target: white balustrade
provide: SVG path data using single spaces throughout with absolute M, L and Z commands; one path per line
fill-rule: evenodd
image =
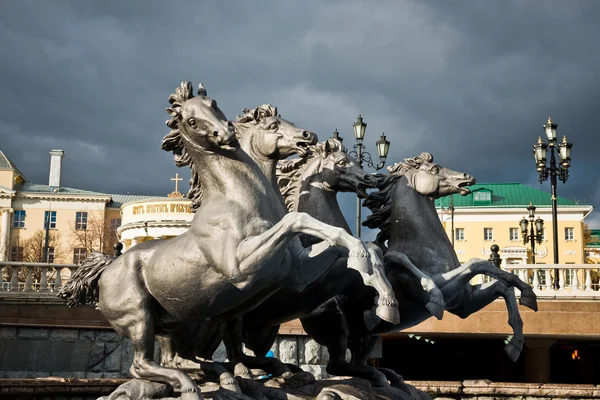
M 599 283 L 592 280 L 592 271 L 600 271 L 600 265 L 595 264 L 512 264 L 506 266 L 505 270 L 514 273 L 526 282 L 529 282 L 526 278 L 532 276 L 532 280 L 531 284 L 536 295 L 540 298 L 600 299 Z M 555 269 L 558 269 L 559 289 L 554 289 L 553 285 L 554 273 Z M 544 282 L 540 282 L 540 277 L 544 277 Z
M 72 264 L 58 264 L 38 263 L 16 262 L 0 261 L 0 293 L 5 292 L 19 293 L 17 292 L 46 293 L 53 297 L 57 294 L 52 292 L 58 291 L 69 280 L 63 281 L 60 273 L 66 268 L 70 269 L 71 276 L 79 266 Z

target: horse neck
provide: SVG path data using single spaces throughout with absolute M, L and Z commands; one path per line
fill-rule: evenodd
M 408 184 L 408 179 L 404 176 L 396 182 L 392 198 L 392 208 L 390 219 L 392 223 L 389 244 L 389 248 L 407 253 L 411 259 L 421 257 L 423 248 L 433 249 L 437 254 L 458 264 L 458 260 L 450 241 L 436 211 L 434 201 L 427 197 L 420 194 Z
M 281 203 L 277 201 L 277 194 L 257 164 L 243 149 L 239 149 L 229 157 L 226 157 L 212 153 L 208 153 L 200 157 L 195 157 L 193 161 L 194 167 L 199 173 L 202 189 L 202 194 L 204 201 L 210 201 L 211 197 L 222 196 L 231 201 L 236 201 L 242 204 L 248 209 L 258 210 L 262 215 L 267 211 L 272 213 L 274 218 L 281 218 L 285 213 L 285 209 Z
M 257 132 L 255 129 L 250 128 L 244 133 L 240 139 L 240 146 L 255 162 L 274 188 L 277 189 L 276 168 L 278 160 L 267 157 L 261 154 L 259 150 L 256 148 L 255 139 Z
M 319 220 L 333 226 L 340 227 L 351 233 L 350 229 L 340 208 L 337 199 L 337 192 L 325 189 L 323 185 L 322 175 L 320 169 L 322 160 L 316 159 L 306 166 L 306 170 L 302 175 L 299 181 L 299 189 L 296 195 L 296 211 L 301 212 L 305 212 Z

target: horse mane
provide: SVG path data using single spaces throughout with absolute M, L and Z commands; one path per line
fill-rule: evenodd
M 177 87 L 174 93 L 169 96 L 168 100 L 171 106 L 166 108 L 167 113 L 172 117 L 165 124 L 172 130 L 162 139 L 162 149 L 166 151 L 173 151 L 175 163 L 178 168 L 189 164 L 191 171 L 191 178 L 189 182 L 190 188 L 187 195 L 192 201 L 192 209 L 194 213 L 200 206 L 202 199 L 202 190 L 200 176 L 187 151 L 184 145 L 179 128 L 179 123 L 181 119 L 181 111 L 184 103 L 194 97 L 192 84 L 188 81 L 182 81 L 179 87 Z M 197 95 L 206 96 L 206 90 L 200 82 Z
M 368 208 L 373 213 L 361 224 L 371 229 L 381 229 L 374 242 L 384 249 L 384 242 L 390 238 L 390 218 L 393 204 L 392 201 L 393 189 L 397 180 L 413 169 L 417 169 L 424 163 L 428 163 L 433 162 L 433 156 L 429 153 L 423 152 L 418 156 L 406 159 L 402 162 L 396 163 L 392 166 L 386 167 L 390 175 L 380 174 L 374 175 L 378 181 L 378 191 L 371 194 L 364 200 L 363 205 Z
M 335 138 L 331 138 L 323 142 L 321 142 L 314 145 L 308 146 L 308 153 L 300 158 L 280 161 L 277 166 L 276 171 L 277 182 L 286 205 L 289 211 L 294 211 L 296 206 L 295 199 L 301 185 L 300 179 L 310 161 L 314 159 L 318 156 L 324 158 L 332 152 L 346 151 L 341 141 Z
M 239 136 L 245 133 L 250 128 L 258 124 L 262 119 L 275 116 L 275 117 L 280 116 L 278 113 L 277 107 L 269 104 L 265 104 L 252 109 L 243 108 L 242 111 L 243 114 L 236 117 L 236 121 L 232 121 L 237 135 Z

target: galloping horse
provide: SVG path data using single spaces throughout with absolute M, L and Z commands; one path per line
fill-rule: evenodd
M 167 241 L 152 241 L 141 243 L 114 260 L 110 257 L 82 265 L 59 294 L 72 305 L 79 303 L 84 292 L 98 296 L 99 308 L 116 331 L 131 340 L 135 352 L 131 373 L 135 377 L 168 384 L 181 392 L 184 399 L 202 399 L 199 388 L 184 371 L 159 365 L 153 359 L 155 335 L 175 332 L 187 322 L 210 318 L 227 320 L 258 304 L 283 287 L 300 292 L 328 271 L 340 256 L 348 256 L 348 267 L 367 275 L 379 261 L 360 240 L 354 238 L 341 229 L 329 226 L 303 213 L 287 213 L 273 188 L 258 166 L 239 146 L 233 127 L 202 86 L 194 97 L 190 82 L 183 82 L 169 98 L 171 105 L 167 110 L 172 118 L 166 123 L 171 130 L 163 140 L 162 149 L 173 152 L 177 166 L 190 165 L 192 169 L 194 202 L 203 201 L 186 233 Z M 378 302 L 378 314 L 384 318 L 394 314 L 396 303 L 393 297 L 381 297 Z M 300 232 L 321 238 L 325 241 L 305 249 L 297 237 Z M 180 338 L 172 344 L 182 343 L 187 338 Z
M 341 212 L 336 198 L 337 192 L 354 192 L 363 197 L 367 196 L 365 189 L 375 185 L 375 179 L 363 171 L 353 159 L 346 154 L 340 141 L 335 139 L 330 139 L 309 148 L 311 153 L 298 159 L 281 162 L 278 167 L 278 180 L 287 205 L 290 211 L 307 211 L 314 217 L 331 225 L 340 227 L 349 232 L 350 230 Z M 343 259 L 335 267 L 330 270 L 324 278 L 304 292 L 298 293 L 282 290 L 245 315 L 243 321 L 243 331 L 245 346 L 258 355 L 264 355 L 273 344 L 280 324 L 309 313 L 332 297 L 342 293 L 351 296 L 372 292 L 363 285 L 359 275 L 347 270 Z M 382 272 L 374 270 L 373 279 L 385 281 L 386 279 Z M 374 314 L 369 309 L 364 316 L 372 324 L 380 321 L 373 321 Z M 304 245 L 315 243 L 313 238 L 302 236 Z M 330 353 L 330 357 L 344 359 L 345 348 L 343 354 Z M 443 307 L 442 295 L 439 291 L 439 303 Z M 372 246 L 373 251 L 380 251 L 376 246 Z M 423 289 L 428 290 L 427 284 Z
M 377 384 L 386 384 L 388 378 L 393 384 L 402 385 L 401 377 L 388 370 L 382 370 L 387 378 L 374 368 L 366 366 L 366 360 L 377 341 L 374 334 L 398 331 L 418 324 L 431 316 L 423 306 L 428 300 L 426 294 L 404 270 L 407 265 L 415 265 L 431 277 L 443 293 L 447 311 L 464 318 L 486 306 L 499 297 L 504 297 L 509 315 L 509 323 L 515 333 L 505 349 L 512 360 L 518 358 L 524 343 L 521 318 L 518 309 L 513 287 L 517 287 L 521 292 L 520 303 L 537 311 L 536 297 L 530 286 L 514 275 L 501 270 L 487 261 L 474 259 L 461 266 L 435 209 L 434 199 L 456 193 L 467 195 L 471 191 L 466 187 L 476 182 L 471 176 L 441 167 L 433 162 L 433 157 L 427 153 L 422 154 L 388 168 L 390 175 L 380 175 L 379 192 L 371 194 L 364 203 L 373 213 L 363 224 L 371 228 L 381 228 L 376 242 L 386 250 L 385 259 L 386 274 L 393 285 L 400 305 L 401 315 L 400 325 L 382 322 L 370 330 L 365 327 L 362 316 L 363 311 L 368 309 L 372 295 L 361 299 L 339 298 L 328 302 L 330 307 L 323 307 L 316 313 L 302 319 L 304 329 L 319 343 L 327 346 L 330 352 L 340 352 L 340 338 L 349 332 L 353 356 L 353 368 L 329 362 L 328 369 L 332 374 L 362 376 Z M 477 274 L 490 276 L 498 280 L 484 285 L 472 285 L 468 282 Z

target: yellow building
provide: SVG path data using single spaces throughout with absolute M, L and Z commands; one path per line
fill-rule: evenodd
M 523 244 L 521 230 L 519 224 L 520 220 L 528 215 L 527 207 L 532 204 L 536 207 L 535 216 L 544 220 L 544 232 L 542 244 L 536 244 L 535 264 L 553 264 L 553 246 L 551 194 L 519 183 L 485 183 L 472 186 L 472 193 L 466 196 L 455 195 L 436 200 L 436 207 L 449 238 L 454 239 L 454 246 L 459 260 L 462 264 L 472 258 L 488 258 L 490 254 L 490 245 L 498 244 L 503 267 L 512 264 L 527 264 L 532 262 L 532 253 L 529 243 Z M 559 264 L 585 263 L 584 219 L 593 211 L 592 205 L 583 205 L 569 199 L 557 197 Z
M 48 248 L 47 261 L 59 263 L 78 263 L 85 258 L 88 253 L 93 250 L 111 253 L 113 245 L 118 241 L 118 229 L 121 225 L 121 208 L 126 203 L 151 201 L 158 198 L 163 202 L 177 200 L 181 203 L 190 202 L 179 193 L 170 194 L 175 197 L 140 196 L 109 194 L 65 187 L 61 185 L 62 160 L 65 153 L 61 150 L 51 150 L 50 155 L 50 168 L 48 185 L 30 182 L 14 163 L 0 150 L 0 260 L 39 262 L 45 261 L 46 231 L 48 234 Z M 161 215 L 164 224 L 177 224 L 181 214 L 176 212 L 171 215 Z M 154 226 L 156 221 L 143 221 L 138 219 L 138 223 Z M 179 228 L 174 234 L 168 228 L 165 236 L 173 236 L 181 233 Z M 49 229 L 46 230 L 46 223 L 49 219 Z M 137 233 L 143 237 L 140 241 L 149 236 Z M 185 209 L 191 215 L 188 205 Z M 181 207 L 176 207 L 176 211 L 181 211 Z M 126 244 L 132 244 L 130 239 Z

